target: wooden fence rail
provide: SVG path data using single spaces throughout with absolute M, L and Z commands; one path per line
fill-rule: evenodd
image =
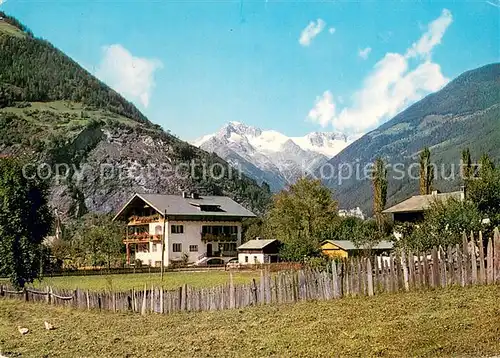
M 497 228 L 493 238 L 489 238 L 485 246 L 481 233 L 476 240 L 472 234 L 469 239 L 465 234 L 462 245 L 434 248 L 428 253 L 416 253 L 409 251 L 401 251 L 390 256 L 354 257 L 341 261 L 333 262 L 325 269 L 306 269 L 273 273 L 262 269 L 260 280 L 253 280 L 249 284 L 234 285 L 231 271 L 228 284 L 209 288 L 194 288 L 184 285 L 175 290 L 166 290 L 156 287 L 145 287 L 141 290 L 96 292 L 77 290 L 58 290 L 48 287 L 44 290 L 26 289 L 22 291 L 16 291 L 5 286 L 0 286 L 0 297 L 17 299 L 85 309 L 138 312 L 142 314 L 153 313 L 161 313 L 166 314 L 181 311 L 211 311 L 269 304 L 280 304 L 311 300 L 330 300 L 350 296 L 371 296 L 385 293 L 446 287 L 454 285 L 462 286 L 500 283 L 500 234 Z

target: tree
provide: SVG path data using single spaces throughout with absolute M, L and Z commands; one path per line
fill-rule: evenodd
M 472 163 L 471 156 L 469 148 L 466 148 L 466 149 L 462 151 L 462 164 L 461 162 L 462 168 L 462 177 L 465 183 L 472 177 Z
M 271 193 L 270 185 L 267 182 L 263 181 L 261 186 L 264 191 L 269 194 Z
M 494 171 L 495 167 L 493 162 L 490 158 L 486 153 L 483 153 L 479 161 L 479 178 L 486 177 L 489 175 Z
M 431 155 L 430 151 L 427 146 L 420 154 L 420 179 L 419 186 L 421 195 L 426 195 L 431 194 L 432 190 L 432 185 L 434 178 L 434 171 L 432 167 L 431 159 Z
M 477 232 L 483 229 L 482 220 L 482 216 L 476 204 L 470 201 L 464 201 L 452 198 L 445 202 L 438 200 L 431 203 L 431 207 L 425 214 L 423 222 L 418 225 L 407 225 L 403 228 L 404 234 L 400 243 L 406 247 L 422 251 L 431 249 L 432 247 L 440 245 L 444 247 L 461 243 L 463 231 L 468 233 L 472 231 Z
M 42 241 L 50 231 L 53 220 L 48 203 L 48 187 L 46 183 L 38 179 L 32 166 L 25 166 L 23 171 L 23 163 L 15 159 L 3 158 L 0 161 L 0 275 L 9 277 L 12 284 L 17 287 L 21 287 L 37 278 L 40 272 L 40 257 Z
M 61 243 L 57 243 L 56 249 L 72 261 L 75 266 L 98 266 L 105 265 L 109 268 L 117 263 L 122 261 L 124 245 L 122 244 L 123 234 L 125 229 L 121 223 L 112 221 L 111 216 L 99 214 L 87 214 L 72 224 L 68 227 Z
M 302 178 L 286 189 L 273 196 L 272 204 L 267 216 L 266 229 L 277 239 L 284 243 L 282 258 L 290 260 L 301 260 L 304 255 L 316 255 L 319 251 L 319 245 L 328 233 L 330 228 L 338 213 L 337 202 L 333 200 L 331 191 L 318 180 Z
M 382 228 L 384 219 L 382 212 L 386 204 L 387 200 L 387 189 L 388 185 L 387 178 L 387 170 L 384 162 L 381 158 L 377 158 L 375 162 L 375 166 L 373 176 L 372 178 L 374 195 L 374 212 L 379 230 Z
M 500 225 L 500 168 L 495 168 L 490 159 L 485 156 L 483 156 L 480 162 L 481 166 L 479 172 L 479 177 L 473 179 L 469 181 L 467 189 L 467 199 L 471 201 L 477 205 L 478 209 L 482 214 L 484 218 L 489 218 L 493 225 Z
M 265 237 L 264 230 L 264 220 L 260 216 L 256 218 L 250 218 L 243 220 L 242 225 L 243 242 L 248 242 L 246 241 L 252 240 L 258 237 Z

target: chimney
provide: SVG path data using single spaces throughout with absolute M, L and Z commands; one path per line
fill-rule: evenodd
M 191 193 L 191 198 L 194 199 L 199 199 L 200 197 L 198 193 L 194 192 Z
M 435 196 L 440 192 L 438 190 L 435 190 L 430 193 Z
M 461 201 L 464 201 L 466 197 L 466 186 L 464 185 L 462 186 L 461 187 L 461 195 L 460 197 Z
M 182 197 L 186 199 L 187 198 L 189 198 L 189 193 L 186 191 L 182 191 Z

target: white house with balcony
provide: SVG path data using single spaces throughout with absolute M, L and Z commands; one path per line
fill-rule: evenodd
M 165 234 L 165 243 L 164 260 L 165 266 L 185 259 L 187 262 L 202 265 L 218 260 L 226 262 L 237 257 L 237 247 L 241 245 L 242 223 L 243 218 L 255 217 L 254 214 L 230 198 L 222 196 L 201 196 L 184 192 L 180 195 L 142 194 L 134 194 L 127 203 L 123 206 L 114 219 L 127 222 L 127 229 L 123 240 L 126 247 L 128 265 L 139 259 L 143 264 L 154 266 L 161 266 L 163 237 Z

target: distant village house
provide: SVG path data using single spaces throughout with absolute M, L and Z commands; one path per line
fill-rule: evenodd
M 452 198 L 459 200 L 464 200 L 465 196 L 463 191 L 459 191 L 446 193 L 440 193 L 437 191 L 433 191 L 432 194 L 426 195 L 416 195 L 383 211 L 383 213 L 392 215 L 392 218 L 394 222 L 399 224 L 407 222 L 414 223 L 423 221 L 424 217 L 424 213 L 430 209 L 433 202 L 438 201 L 446 202 L 448 200 Z
M 326 240 L 321 243 L 321 250 L 323 254 L 331 258 L 346 258 L 358 255 L 364 250 L 369 249 L 373 255 L 374 254 L 379 255 L 384 253 L 388 253 L 393 250 L 393 243 L 388 241 L 382 241 L 372 247 L 357 247 L 352 241 L 346 240 Z

